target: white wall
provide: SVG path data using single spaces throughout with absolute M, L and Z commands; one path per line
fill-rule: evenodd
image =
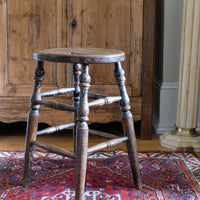
M 162 133 L 169 130 L 174 129 L 176 121 L 177 102 L 178 92 L 178 82 L 179 72 L 180 54 L 181 38 L 182 20 L 182 16 L 183 0 L 158 0 L 163 1 L 164 5 L 163 26 L 164 35 L 163 36 L 163 47 L 162 60 L 157 52 L 155 60 L 161 60 L 161 61 L 156 62 L 155 66 L 154 89 L 154 94 L 153 117 L 153 126 L 156 133 Z M 200 122 L 197 123 L 200 125 Z
M 183 0 L 165 0 L 164 3 L 164 44 L 163 49 L 164 47 L 163 54 L 163 82 L 170 83 L 177 83 L 178 81 L 179 72 L 180 54 L 181 39 L 182 19 L 182 14 Z

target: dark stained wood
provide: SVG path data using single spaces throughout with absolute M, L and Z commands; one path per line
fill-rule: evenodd
M 90 93 L 89 91 L 88 96 L 89 98 L 93 99 L 97 99 L 107 97 L 107 95 L 105 95 L 94 93 Z
M 77 63 L 72 65 L 73 82 L 73 88 L 75 88 L 75 91 L 73 93 L 73 106 L 77 108 L 78 108 L 80 100 L 80 88 L 79 86 L 80 82 L 80 78 L 82 67 L 82 65 Z M 76 151 L 76 136 L 77 122 L 78 124 L 77 117 L 77 112 L 74 112 L 73 115 L 73 120 L 75 124 L 75 126 L 73 127 L 73 131 L 74 147 L 74 154 Z
M 128 137 L 127 146 L 130 164 L 131 166 L 133 178 L 133 180 L 137 189 L 142 189 L 142 185 L 140 172 L 138 158 L 137 153 L 136 140 L 135 135 L 134 124 L 131 112 L 130 111 L 130 101 L 126 91 L 125 84 L 124 70 L 121 68 L 121 64 L 119 63 L 115 63 L 115 68 L 114 72 L 115 80 L 118 85 L 119 91 L 121 98 L 120 104 L 122 113 L 122 123 L 123 127 L 124 135 Z
M 163 80 L 163 70 L 161 66 L 163 66 L 163 54 L 164 36 L 164 11 L 165 1 L 163 0 L 156 0 L 156 17 L 155 21 L 156 26 L 155 35 L 156 38 L 155 43 L 155 73 L 154 71 L 155 77 L 160 77 L 160 80 Z
M 133 180 L 137 189 L 142 189 L 142 184 L 140 171 L 138 159 L 137 152 L 136 140 L 135 136 L 135 132 L 132 115 L 130 111 L 128 110 L 129 111 L 122 112 L 122 123 L 123 127 L 124 135 L 128 137 L 127 146 L 128 153 L 129 157 L 130 165 L 132 170 Z
M 88 103 L 88 91 L 90 87 L 91 78 L 89 74 L 89 65 L 85 63 L 74 63 L 72 66 L 73 82 L 73 89 L 69 88 L 73 93 L 73 106 L 67 104 L 50 101 L 45 101 L 41 100 L 40 88 L 44 73 L 43 65 L 43 61 L 37 61 L 38 64 L 35 70 L 33 95 L 31 97 L 31 107 L 28 122 L 26 139 L 25 158 L 25 164 L 23 182 L 24 186 L 28 185 L 31 166 L 32 153 L 34 145 L 51 152 L 66 156 L 71 158 L 75 158 L 75 200 L 84 200 L 84 194 L 86 177 L 87 161 L 87 155 L 101 149 L 108 148 L 123 142 L 127 141 L 127 146 L 131 168 L 132 170 L 133 180 L 137 189 L 141 189 L 142 188 L 137 152 L 135 135 L 132 115 L 130 111 L 130 100 L 126 90 L 124 70 L 122 68 L 120 62 L 114 62 L 114 77 L 118 88 L 119 96 L 105 96 L 105 95 L 90 93 L 91 97 L 97 99 Z M 116 137 L 111 134 L 95 131 L 89 131 L 88 125 L 89 115 L 89 108 L 95 106 L 102 106 L 108 104 L 116 103 L 120 104 L 124 137 Z M 69 124 L 65 124 L 48 128 L 37 132 L 39 112 L 40 104 L 55 109 L 59 109 L 67 111 L 72 111 L 73 115 L 73 123 Z M 67 151 L 56 146 L 41 142 L 35 139 L 37 135 L 54 133 L 53 132 L 68 128 L 73 125 L 74 147 L 74 152 Z M 77 54 L 71 54 L 70 57 L 64 57 L 68 62 L 75 61 L 80 61 L 79 56 L 85 62 L 87 57 L 88 62 L 98 60 L 99 56 L 103 59 L 109 57 L 108 52 L 111 52 L 110 59 L 116 56 L 112 51 L 106 50 L 106 57 L 104 57 L 102 51 L 89 49 L 85 54 L 79 55 L 78 52 L 82 53 L 85 48 L 76 50 Z M 98 135 L 113 139 L 88 148 L 88 136 L 89 132 Z M 51 53 L 47 56 L 49 61 L 57 61 L 56 58 L 60 61 L 60 54 L 56 51 L 51 49 Z M 44 93 L 44 96 L 59 95 L 68 91 L 65 89 L 63 90 L 56 90 Z M 46 50 L 39 52 L 40 52 L 46 53 Z M 92 56 L 88 56 L 88 51 Z
M 69 124 L 65 124 L 52 127 L 47 128 L 39 131 L 37 131 L 37 135 L 50 134 L 64 130 L 75 126 L 75 123 L 71 123 Z
M 38 105 L 42 105 L 50 108 L 57 109 L 65 111 L 71 111 L 76 112 L 76 107 L 66 104 L 56 102 L 48 101 L 37 100 L 36 102 Z
M 78 121 L 77 126 L 76 140 L 75 169 L 75 200 L 83 200 L 84 198 L 84 194 L 86 175 L 87 159 L 88 139 L 88 124 L 87 124 L 89 112 L 88 99 L 88 90 L 90 86 L 90 80 L 91 80 L 90 76 L 88 72 L 88 65 L 84 64 L 82 73 L 80 77 L 80 101 L 78 109 L 77 118 Z
M 31 103 L 30 110 L 27 121 L 26 137 L 25 144 L 25 149 L 24 168 L 23 181 L 23 185 L 26 186 L 29 184 L 30 171 L 31 167 L 32 155 L 34 148 L 34 146 L 30 143 L 34 140 L 36 140 L 38 123 L 39 113 L 38 108 L 39 110 L 39 105 L 35 104 L 35 101 L 41 99 L 40 94 L 41 87 L 41 83 L 43 79 L 44 73 L 43 66 L 43 62 L 39 61 L 37 62 L 37 66 L 34 72 L 34 86 L 33 91 L 31 97 Z
M 55 153 L 61 155 L 71 158 L 75 158 L 74 153 L 61 148 L 56 146 L 52 145 L 42 142 L 35 140 L 36 141 L 32 141 L 32 145 L 33 144 L 48 151 L 49 152 Z
M 155 36 L 155 8 L 156 0 L 144 0 L 144 23 L 143 28 L 144 26 L 143 33 L 143 70 L 142 91 L 142 100 L 141 121 L 141 136 L 139 136 L 143 139 L 151 139 L 152 137 L 152 120 L 153 98 L 153 77 L 154 71 L 153 73 L 154 66 Z
M 87 153 L 88 151 L 88 155 L 89 154 L 93 153 L 99 150 L 106 149 L 104 148 L 109 148 L 118 144 L 124 142 L 128 140 L 128 137 L 125 136 L 125 137 L 116 138 L 111 140 L 109 140 L 105 142 L 103 142 L 89 148 L 88 149 Z
M 91 48 L 57 48 L 55 49 L 51 49 L 41 50 L 33 53 L 33 58 L 37 60 L 46 61 L 58 62 L 75 63 L 82 63 L 86 64 L 95 63 L 109 63 L 123 61 L 125 60 L 125 53 L 122 51 L 114 49 Z

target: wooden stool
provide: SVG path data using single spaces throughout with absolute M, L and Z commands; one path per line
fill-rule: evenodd
M 138 161 L 135 135 L 132 115 L 130 111 L 129 98 L 126 91 L 125 84 L 124 70 L 121 67 L 120 61 L 124 61 L 125 57 L 124 52 L 117 50 L 90 48 L 62 48 L 58 49 L 52 49 L 42 50 L 34 53 L 33 56 L 37 61 L 37 66 L 34 72 L 34 86 L 31 101 L 30 110 L 27 122 L 25 156 L 24 173 L 23 182 L 24 186 L 29 185 L 29 176 L 31 168 L 31 162 L 33 150 L 35 145 L 40 147 L 48 151 L 63 155 L 75 159 L 75 200 L 84 200 L 84 193 L 86 174 L 87 155 L 101 149 L 109 147 L 120 143 L 126 141 L 131 168 L 134 182 L 137 189 L 141 189 L 142 187 Z M 122 115 L 122 121 L 124 136 L 119 138 L 111 134 L 105 134 L 101 132 L 92 130 L 88 130 L 87 120 L 88 122 L 89 108 L 96 106 L 100 106 L 116 102 L 120 104 Z M 93 93 L 87 93 L 90 86 L 89 63 L 114 63 L 114 76 L 119 89 L 119 96 L 114 97 Z M 40 91 L 45 69 L 43 67 L 44 61 L 72 63 L 73 79 L 73 88 L 64 88 L 41 93 Z M 70 111 L 74 112 L 73 123 L 56 126 L 39 131 L 37 131 L 38 124 L 39 110 L 40 105 L 42 105 L 56 109 Z M 67 151 L 54 146 L 36 140 L 36 136 L 42 134 L 49 133 L 65 129 L 73 126 L 74 142 L 74 152 Z M 41 98 L 51 96 L 64 94 L 72 91 L 73 95 L 73 105 L 66 104 L 47 101 L 42 101 Z M 100 135 L 110 139 L 106 142 L 88 148 L 88 132 Z M 88 98 L 97 99 L 90 102 L 88 102 Z

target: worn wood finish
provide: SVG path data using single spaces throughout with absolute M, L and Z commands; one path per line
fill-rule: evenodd
M 30 177 L 31 163 L 33 155 L 34 146 L 31 144 L 31 140 L 32 141 L 35 139 L 37 130 L 38 120 L 39 114 L 38 110 L 32 110 L 31 108 L 31 112 L 30 110 L 29 115 L 27 120 L 27 124 L 25 144 L 25 152 L 24 165 L 23 182 L 23 186 L 28 186 Z
M 107 95 L 105 95 L 94 93 L 90 93 L 89 91 L 88 96 L 89 98 L 93 99 L 97 99 L 107 97 Z
M 103 142 L 89 148 L 88 149 L 87 153 L 88 151 L 88 155 L 89 154 L 93 153 L 99 150 L 106 149 L 104 148 L 109 148 L 118 144 L 124 142 L 128 140 L 128 139 L 125 135 L 125 137 L 116 138 L 111 140 L 109 140 L 105 142 Z
M 89 107 L 98 106 L 102 106 L 107 104 L 111 104 L 117 102 L 118 102 L 122 99 L 121 98 L 120 96 L 116 97 L 110 97 L 100 98 L 100 99 L 89 102 Z
M 28 184 L 31 156 L 33 149 L 30 148 L 35 145 L 48 151 L 70 157 L 71 158 L 75 158 L 75 200 L 84 200 L 84 193 L 86 177 L 87 161 L 87 155 L 94 152 L 102 149 L 111 147 L 120 143 L 127 141 L 128 153 L 134 181 L 136 188 L 140 189 L 142 188 L 137 153 L 136 143 L 132 115 L 130 111 L 130 101 L 126 89 L 124 71 L 121 66 L 121 62 L 114 62 L 114 76 L 119 92 L 119 96 L 108 96 L 92 93 L 90 95 L 97 100 L 88 102 L 88 91 L 90 86 L 91 78 L 89 74 L 89 65 L 85 63 L 76 63 L 75 61 L 80 61 L 80 57 L 83 62 L 99 62 L 99 58 L 96 54 L 100 55 L 102 62 L 107 61 L 108 58 L 113 61 L 118 60 L 118 51 L 108 50 L 103 55 L 102 50 L 92 49 L 86 50 L 85 54 L 81 55 L 83 49 L 75 49 L 77 54 L 70 54 L 69 58 L 64 52 L 67 62 L 71 62 L 72 60 L 75 62 L 72 66 L 73 82 L 73 106 L 66 104 L 48 101 L 42 101 L 41 99 L 40 86 L 43 79 L 44 71 L 40 55 L 45 55 L 49 61 L 56 61 L 56 57 L 60 61 L 61 57 L 57 50 L 53 55 L 53 50 L 50 49 L 51 53 L 50 54 L 45 50 L 37 53 L 38 64 L 35 70 L 35 82 L 33 92 L 31 99 L 31 109 L 28 121 L 26 145 L 25 156 L 24 181 L 25 186 Z M 111 134 L 95 131 L 89 131 L 88 124 L 89 108 L 95 106 L 102 106 L 108 104 L 117 103 L 119 104 L 122 112 L 122 122 L 124 133 L 124 137 L 116 137 Z M 73 115 L 73 123 L 56 126 L 42 130 L 37 132 L 38 120 L 40 104 L 51 108 L 64 110 L 67 111 L 72 111 Z M 74 152 L 67 151 L 56 146 L 36 140 L 36 136 L 42 134 L 48 134 L 71 127 L 69 126 L 73 126 L 74 148 Z M 89 132 L 98 135 L 113 139 L 88 148 L 88 136 Z M 64 91 L 57 90 L 59 91 L 47 92 L 45 96 L 49 96 L 49 94 L 56 94 L 58 95 Z M 63 56 L 63 51 L 67 51 L 69 49 L 62 49 L 61 55 Z M 71 48 L 69 52 L 74 52 Z M 112 55 L 107 55 L 109 51 Z M 117 56 L 115 58 L 115 51 Z
M 75 91 L 73 93 L 73 106 L 77 108 L 78 108 L 80 99 L 80 88 L 79 86 L 80 82 L 80 78 L 82 67 L 82 65 L 77 63 L 72 65 L 73 82 L 73 88 L 75 88 Z M 73 115 L 73 120 L 75 124 L 75 126 L 73 128 L 74 147 L 74 154 L 76 151 L 76 145 L 77 147 L 76 142 L 77 144 L 76 136 L 77 120 L 77 112 L 74 112 Z
M 62 95 L 70 92 L 74 92 L 75 90 L 75 88 L 60 88 L 62 89 L 53 90 L 45 92 L 43 92 L 40 94 L 42 98 L 43 97 L 49 97 L 58 95 Z
M 29 178 L 31 166 L 32 155 L 34 148 L 33 144 L 32 146 L 31 143 L 32 141 L 36 139 L 37 130 L 39 113 L 38 108 L 39 110 L 39 105 L 38 105 L 35 103 L 36 101 L 41 99 L 40 94 L 41 87 L 41 83 L 43 79 L 44 73 L 43 66 L 43 62 L 39 61 L 37 62 L 37 66 L 34 72 L 34 86 L 32 95 L 30 100 L 31 102 L 30 110 L 29 115 L 27 121 L 26 137 L 25 144 L 24 172 L 23 177 L 23 185 L 26 186 L 27 186 L 29 182 Z
M 141 138 L 144 139 L 151 139 L 152 137 L 152 120 L 153 98 L 153 78 L 154 73 L 153 71 L 154 65 L 155 37 L 155 18 L 156 13 L 155 8 L 156 0 L 144 0 L 144 20 L 143 41 L 143 57 L 142 55 L 144 69 L 142 83 L 142 101 L 141 122 Z
M 84 198 L 84 194 L 86 175 L 87 156 L 88 140 L 88 126 L 87 124 L 89 112 L 88 99 L 88 90 L 90 86 L 90 80 L 91 80 L 90 76 L 88 72 L 88 65 L 84 64 L 82 73 L 80 77 L 80 101 L 77 115 L 78 115 L 77 119 L 78 119 L 76 140 L 77 140 L 76 152 L 75 157 L 75 200 L 83 200 Z
M 53 48 L 51 49 L 41 50 L 33 53 L 33 58 L 37 60 L 46 61 L 56 62 L 75 63 L 82 63 L 86 64 L 97 63 L 108 63 L 124 61 L 125 59 L 125 53 L 122 51 L 114 49 L 93 48 Z
M 61 155 L 71 158 L 75 158 L 74 153 L 69 151 L 56 146 L 52 145 L 42 142 L 35 140 L 31 142 L 33 143 L 31 144 L 33 144 L 48 151 L 49 152 L 55 153 Z
M 133 179 L 134 182 L 137 188 L 140 189 L 142 188 L 141 177 L 140 172 L 138 159 L 137 154 L 137 149 L 136 144 L 135 133 L 133 125 L 133 120 L 132 115 L 130 111 L 130 105 L 129 103 L 130 101 L 126 91 L 125 84 L 124 70 L 121 67 L 120 63 L 115 63 L 115 67 L 114 74 L 116 82 L 118 85 L 119 89 L 119 93 L 121 97 L 122 98 L 120 103 L 122 114 L 122 122 L 124 133 L 124 135 L 128 137 L 127 146 L 130 163 L 132 171 Z
M 122 122 L 124 134 L 125 135 L 128 137 L 127 146 L 127 147 L 129 158 L 130 163 L 132 171 L 133 178 L 135 185 L 137 189 L 142 189 L 141 175 L 140 172 L 138 158 L 137 154 L 137 150 L 135 134 L 134 126 L 133 121 L 132 115 L 130 111 L 129 110 L 124 112 L 122 112 Z
M 47 128 L 39 131 L 37 131 L 37 135 L 50 134 L 64 130 L 75 126 L 75 123 L 71 123 L 69 124 L 65 124 L 52 127 Z
M 50 108 L 57 109 L 65 111 L 71 111 L 76 112 L 76 107 L 66 104 L 56 102 L 48 101 L 37 100 L 36 102 L 38 105 L 42 105 Z

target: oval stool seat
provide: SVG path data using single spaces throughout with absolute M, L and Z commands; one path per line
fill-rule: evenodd
M 91 48 L 51 48 L 53 49 L 49 49 L 37 51 L 33 53 L 33 58 L 37 60 L 44 61 L 60 62 L 75 63 L 82 63 L 86 64 L 95 63 L 110 63 L 124 61 L 125 59 L 125 53 L 122 51 L 114 49 Z

